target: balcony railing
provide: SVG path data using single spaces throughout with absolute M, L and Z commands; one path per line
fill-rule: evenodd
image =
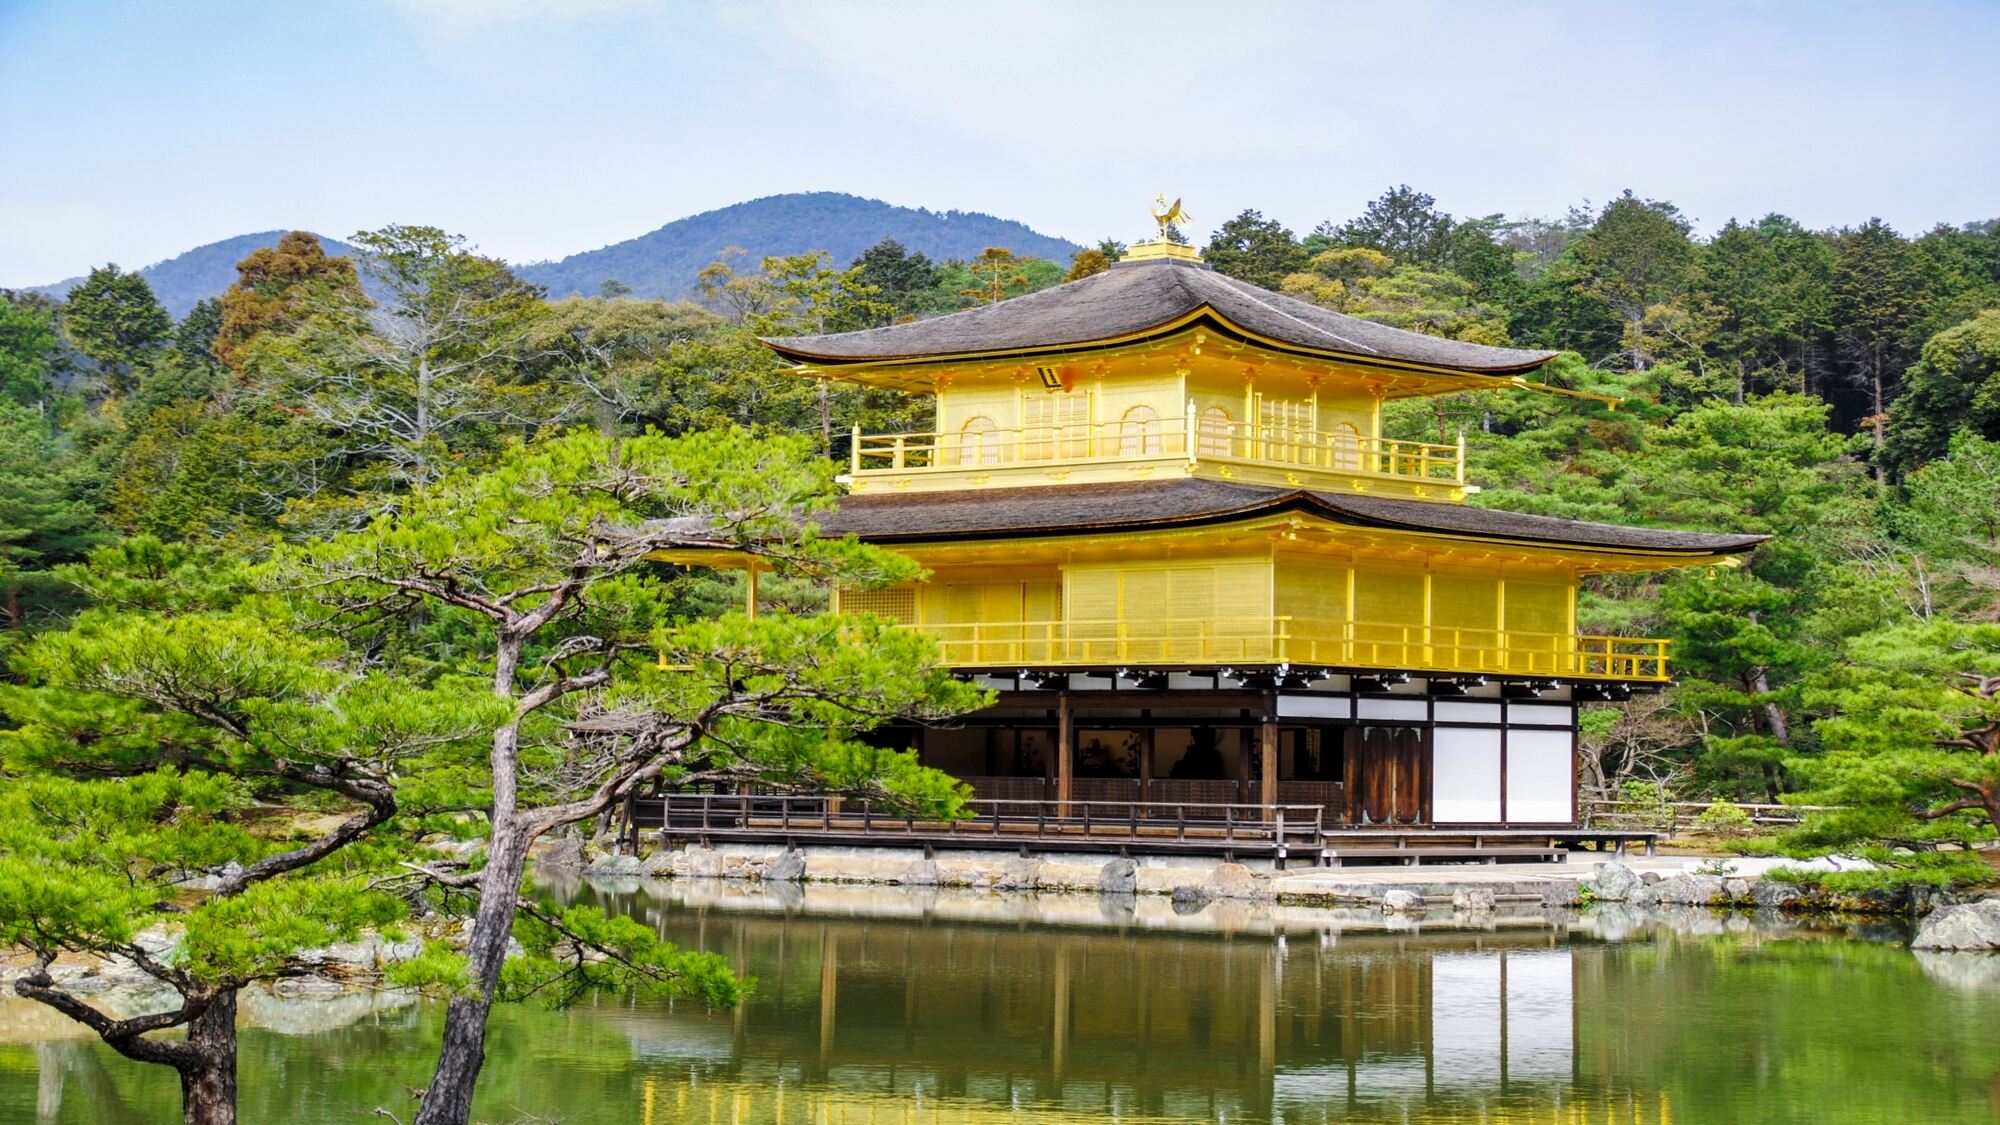
M 1056 466 L 1100 461 L 1159 460 L 1213 461 L 1453 484 L 1464 484 L 1464 444 L 1449 445 L 1375 438 L 1346 430 L 1323 431 L 1286 426 L 1200 419 L 1191 413 L 1189 417 L 964 430 L 952 433 L 863 434 L 857 426 L 852 435 L 850 473 L 857 477 L 906 474 L 923 471 L 964 472 L 1022 466 Z
M 1267 619 L 1158 621 L 1119 620 L 1064 620 L 1003 623 L 928 624 L 920 627 L 939 641 L 946 664 L 959 668 L 1046 666 L 1298 664 L 1342 667 L 1663 682 L 1668 679 L 1668 640 L 1309 619 L 1280 616 Z

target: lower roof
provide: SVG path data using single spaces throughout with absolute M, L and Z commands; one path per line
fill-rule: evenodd
M 1560 546 L 1572 546 L 1679 556 L 1725 555 L 1750 551 L 1769 536 L 1703 533 L 1592 523 L 1447 503 L 1291 489 L 1185 477 L 1168 480 L 911 493 L 872 493 L 843 497 L 837 510 L 816 520 L 823 534 L 880 543 L 908 543 L 1130 531 L 1220 523 L 1248 517 L 1294 511 L 1353 526 Z

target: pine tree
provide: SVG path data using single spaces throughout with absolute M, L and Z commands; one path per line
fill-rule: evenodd
M 0 291 L 0 399 L 23 405 L 45 403 L 53 393 L 52 373 L 57 340 L 52 318 L 43 310 L 25 302 L 17 303 L 12 294 Z
M 1219 226 L 1203 251 L 1204 260 L 1217 271 L 1267 289 L 1277 290 L 1287 276 L 1302 269 L 1307 264 L 1307 254 L 1291 231 L 1275 220 L 1265 220 L 1258 210 L 1247 209 Z
M 1927 292 L 1920 260 L 1914 248 L 1882 220 L 1872 219 L 1862 227 L 1842 232 L 1835 240 L 1835 257 L 1830 282 L 1833 316 L 1846 363 L 1846 378 L 1866 394 L 1868 407 L 1864 420 L 1877 451 L 1876 466 L 1879 476 L 1887 477 L 1886 457 L 1881 456 L 1887 435 L 1889 409 L 1900 389 L 1902 373 L 1916 357 Z
M 93 270 L 68 296 L 62 316 L 63 330 L 77 349 L 95 362 L 113 394 L 128 394 L 136 385 L 140 369 L 171 340 L 174 325 L 168 313 L 159 305 L 148 282 L 139 274 L 122 272 L 114 263 Z
M 275 247 L 258 248 L 236 265 L 238 278 L 220 298 L 220 319 L 213 338 L 213 356 L 232 368 L 241 369 L 249 358 L 248 347 L 263 333 L 286 333 L 301 324 L 308 315 L 342 303 L 358 305 L 365 301 L 354 264 L 346 257 L 328 256 L 316 235 L 295 230 L 283 236 Z
M 0 587 L 4 587 L 4 602 L 0 607 L 9 628 L 24 624 L 23 585 L 48 577 L 40 573 L 54 564 L 74 559 L 99 538 L 95 511 L 82 497 L 74 465 L 60 452 L 43 414 L 9 401 L 0 401 Z

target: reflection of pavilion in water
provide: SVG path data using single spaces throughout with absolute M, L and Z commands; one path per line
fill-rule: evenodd
M 1411 937 L 1347 934 L 1332 940 L 948 925 L 666 910 L 657 918 L 663 933 L 681 943 L 720 952 L 759 981 L 751 1002 L 735 1016 L 653 1037 L 633 1028 L 642 1054 L 696 1064 L 701 1082 L 744 1090 L 787 1088 L 798 1113 L 812 1097 L 868 1101 L 899 1121 L 908 1105 L 955 1106 L 941 1120 L 982 1120 L 981 1108 L 1036 1107 L 1024 1120 L 1056 1116 L 1320 1122 L 1381 1108 L 1411 1120 L 1527 1121 L 1596 1104 L 1594 1120 L 1655 1121 L 1665 1107 L 1636 1105 L 1577 1087 L 1574 952 L 1549 930 Z M 778 1121 L 767 1103 L 743 1120 Z

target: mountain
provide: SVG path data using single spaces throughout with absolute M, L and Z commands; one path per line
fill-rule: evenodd
M 235 265 L 255 249 L 274 246 L 287 231 L 274 230 L 239 236 L 195 248 L 175 257 L 139 269 L 160 302 L 176 320 L 184 317 L 198 300 L 219 295 L 237 279 Z M 37 287 L 31 290 L 60 300 L 85 278 L 75 277 L 54 284 Z M 329 254 L 356 255 L 355 248 L 339 240 L 319 236 Z
M 595 294 L 606 279 L 617 279 L 640 296 L 682 300 L 691 294 L 698 272 L 730 246 L 747 251 L 737 268 L 754 270 L 762 257 L 825 250 L 841 268 L 886 236 L 935 260 L 973 258 L 989 246 L 1004 246 L 1019 254 L 1065 263 L 1081 247 L 1069 241 L 1040 234 L 1023 224 L 980 213 L 910 209 L 835 191 L 768 196 L 681 219 L 633 239 L 550 262 L 533 263 L 516 269 L 523 277 L 546 286 L 554 298 L 572 293 Z
M 698 272 L 730 246 L 747 251 L 738 267 L 754 270 L 762 257 L 826 250 L 842 268 L 885 236 L 936 260 L 973 257 L 989 246 L 1005 246 L 1018 254 L 1065 263 L 1080 246 L 1035 232 L 1024 224 L 979 213 L 904 208 L 843 193 L 817 192 L 768 196 L 678 220 L 642 236 L 561 259 L 516 267 L 520 276 L 546 286 L 554 298 L 572 293 L 595 294 L 606 279 L 618 279 L 640 296 L 682 300 L 691 295 Z M 235 264 L 256 248 L 274 246 L 285 231 L 272 230 L 211 243 L 140 270 L 165 308 L 178 320 L 200 299 L 219 295 L 236 279 Z M 81 276 L 32 290 L 58 299 L 82 280 Z M 328 252 L 359 257 L 353 246 L 321 235 Z

